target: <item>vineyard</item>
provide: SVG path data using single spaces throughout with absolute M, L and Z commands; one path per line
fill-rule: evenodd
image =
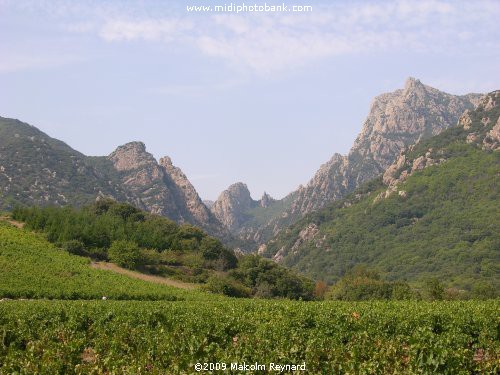
M 305 366 L 306 370 L 299 370 L 294 373 L 321 374 L 405 374 L 437 373 L 444 374 L 497 373 L 500 366 L 500 300 L 439 302 L 412 301 L 396 302 L 313 302 L 284 300 L 234 299 L 197 290 L 184 290 L 130 278 L 124 275 L 91 268 L 89 259 L 73 255 L 49 243 L 43 235 L 22 230 L 0 222 L 0 307 L 0 374 L 182 374 L 205 373 L 293 373 L 292 369 L 270 370 L 270 366 Z
M 175 300 L 196 295 L 196 292 L 186 293 L 179 289 L 162 285 L 158 285 L 139 280 L 132 279 L 125 276 L 91 268 L 89 259 L 71 255 L 47 242 L 42 235 L 20 230 L 0 221 L 0 298 L 38 298 L 61 299 L 97 299 L 105 296 L 112 299 L 139 300 Z
M 306 364 L 307 374 L 355 374 L 434 373 L 445 374 L 498 373 L 500 352 L 499 337 L 499 301 L 473 302 L 383 302 L 359 303 L 241 300 L 227 300 L 214 302 L 181 301 L 177 302 L 99 301 L 0 301 L 0 373 L 53 374 L 61 373 L 164 374 L 186 374 L 197 373 L 194 366 L 199 363 L 227 365 L 226 373 L 244 373 L 238 370 L 230 370 L 230 364 Z

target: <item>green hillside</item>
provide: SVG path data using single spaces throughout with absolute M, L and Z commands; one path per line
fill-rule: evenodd
M 449 286 L 470 289 L 485 283 L 500 291 L 500 201 L 499 197 L 500 153 L 486 149 L 483 142 L 497 121 L 500 111 L 498 106 L 486 110 L 484 106 L 469 114 L 470 122 L 465 128 L 462 124 L 415 146 L 406 153 L 406 162 L 397 172 L 398 176 L 406 172 L 410 176 L 398 184 L 394 192 L 385 198 L 388 187 L 383 184 L 381 178 L 371 182 L 345 199 L 306 217 L 267 244 L 266 255 L 279 257 L 282 264 L 292 267 L 314 278 L 335 282 L 359 263 L 380 271 L 387 280 L 405 280 L 416 282 L 434 277 L 438 278 Z M 434 164 L 412 172 L 412 166 L 423 160 L 432 160 Z
M 119 185 L 118 175 L 113 169 L 110 161 L 105 158 L 99 157 L 89 158 L 60 141 L 51 137 L 32 126 L 17 120 L 0 117 L 0 209 L 11 209 L 17 204 L 30 204 L 44 205 L 51 204 L 64 205 L 69 204 L 78 206 L 95 201 L 95 197 L 101 193 L 114 196 L 118 199 L 125 200 L 125 195 Z
M 104 296 L 111 299 L 152 300 L 169 300 L 184 299 L 189 293 L 176 288 L 146 282 L 129 278 L 125 276 L 91 268 L 89 259 L 70 254 L 53 246 L 41 235 L 16 228 L 4 222 L 0 222 L 0 298 L 18 298 L 81 299 L 100 299 Z
M 128 204 L 105 199 L 79 209 L 68 207 L 46 207 L 16 208 L 11 215 L 14 219 L 24 222 L 27 229 L 43 233 L 47 240 L 70 253 L 100 261 L 105 260 L 126 268 L 136 270 L 143 273 L 177 279 L 186 282 L 197 283 L 212 292 L 237 297 L 249 297 L 253 296 L 267 298 L 313 299 L 313 282 L 269 260 L 252 256 L 236 257 L 233 251 L 227 248 L 218 240 L 208 235 L 200 229 L 188 224 L 179 225 L 169 219 L 142 211 Z

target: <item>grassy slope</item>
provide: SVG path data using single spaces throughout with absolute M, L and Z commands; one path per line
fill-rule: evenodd
M 53 246 L 41 235 L 16 228 L 6 223 L 0 222 L 0 288 L 0 297 L 17 298 L 89 299 L 94 299 L 106 296 L 111 299 L 167 300 L 176 299 L 197 299 L 209 297 L 203 293 L 194 291 L 184 291 L 180 289 L 130 278 L 126 276 L 106 271 L 91 268 L 89 259 L 72 255 Z
M 498 207 L 498 175 L 500 171 L 500 153 L 486 153 L 471 146 L 457 145 L 457 151 L 461 154 L 441 165 L 428 168 L 410 177 L 399 189 L 406 191 L 407 197 L 403 198 L 396 194 L 375 203 L 375 197 L 386 188 L 374 189 L 371 193 L 349 207 L 343 207 L 343 202 L 336 204 L 307 217 L 278 238 L 271 246 L 271 250 L 283 247 L 291 248 L 297 239 L 298 233 L 311 222 L 319 225 L 320 231 L 314 240 L 302 243 L 297 252 L 286 255 L 283 263 L 314 277 L 335 281 L 356 263 L 364 263 L 381 271 L 390 279 L 400 279 L 417 280 L 424 277 L 437 276 L 453 285 L 468 287 L 474 280 L 485 280 L 498 283 L 500 260 L 500 213 Z

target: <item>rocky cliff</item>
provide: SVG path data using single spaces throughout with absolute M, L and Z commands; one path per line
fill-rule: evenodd
M 112 162 L 114 167 L 119 173 L 121 181 L 127 192 L 127 200 L 137 207 L 159 215 L 167 216 L 172 219 L 179 222 L 185 221 L 185 211 L 181 202 L 177 200 L 173 193 L 167 184 L 168 177 L 165 171 L 151 154 L 146 151 L 145 145 L 141 142 L 131 142 L 117 148 L 108 158 Z
M 352 191 L 363 183 L 383 173 L 395 160 L 403 149 L 422 140 L 438 134 L 448 128 L 455 125 L 464 111 L 473 109 L 479 102 L 481 95 L 475 94 L 456 96 L 445 93 L 423 84 L 418 79 L 410 78 L 406 82 L 404 88 L 378 96 L 373 101 L 367 118 L 348 155 L 344 157 L 336 153 L 329 162 L 322 166 L 310 182 L 304 187 L 300 188 L 290 211 L 291 216 L 300 216 L 323 207 L 328 203 L 339 198 Z
M 287 197 L 280 204 L 274 203 L 268 210 L 268 214 L 259 213 L 263 217 L 269 218 L 267 222 L 260 223 L 247 216 L 239 225 L 232 225 L 231 230 L 242 238 L 254 241 L 257 245 L 265 242 L 284 228 L 298 220 L 306 214 L 319 209 L 351 192 L 365 182 L 383 173 L 396 159 L 405 148 L 422 140 L 438 134 L 444 130 L 455 125 L 464 111 L 473 109 L 479 102 L 481 94 L 472 94 L 457 96 L 445 93 L 424 84 L 414 78 L 409 78 L 402 89 L 377 96 L 372 102 L 369 113 L 348 155 L 334 154 L 332 158 L 320 168 L 311 180 L 305 186 L 301 186 Z M 227 217 L 231 215 L 230 211 L 226 213 Z
M 230 240 L 230 234 L 203 203 L 192 185 L 182 171 L 173 165 L 171 159 L 166 156 L 158 161 L 148 152 L 143 142 L 131 142 L 119 147 L 107 157 L 88 157 L 76 151 L 64 143 L 50 137 L 32 126 L 13 119 L 0 118 L 0 208 L 9 209 L 17 204 L 38 205 L 74 205 L 79 206 L 92 203 L 99 195 L 131 203 L 137 207 L 159 215 L 165 216 L 180 223 L 189 223 L 200 227 L 224 240 Z
M 499 264 L 498 251 L 500 220 L 498 185 L 500 173 L 500 91 L 495 91 L 483 97 L 475 109 L 465 111 L 456 125 L 406 148 L 380 176 L 367 182 L 347 196 L 305 216 L 281 232 L 258 250 L 262 254 L 317 279 L 335 282 L 355 265 L 360 263 L 380 270 L 391 279 L 421 280 L 433 276 L 446 278 L 461 288 L 469 288 L 474 282 L 487 280 L 498 289 L 498 278 L 494 271 Z
M 158 161 L 151 154 L 146 151 L 145 145 L 141 142 L 132 142 L 117 148 L 108 158 L 113 164 L 115 169 L 119 172 L 122 183 L 126 188 L 128 201 L 141 208 L 153 213 L 168 217 L 180 223 L 189 223 L 201 227 L 211 234 L 216 235 L 222 239 L 229 239 L 229 233 L 214 216 L 201 200 L 195 189 L 181 169 L 173 165 L 170 157 L 165 156 Z
M 258 206 L 258 202 L 253 200 L 248 189 L 247 185 L 241 182 L 239 182 L 232 185 L 226 190 L 222 192 L 211 208 L 211 210 L 218 220 L 231 231 L 237 230 L 247 219 L 248 211 Z
M 406 191 L 398 189 L 400 185 L 416 172 L 423 170 L 427 168 L 445 163 L 449 158 L 449 152 L 445 152 L 443 144 L 447 146 L 451 141 L 458 142 L 464 142 L 469 145 L 473 145 L 486 151 L 500 151 L 500 91 L 494 91 L 482 98 L 474 111 L 466 110 L 460 118 L 457 125 L 446 139 L 447 143 L 426 142 L 410 146 L 407 150 L 402 151 L 394 163 L 389 166 L 385 171 L 382 178 L 383 183 L 387 186 L 387 190 L 379 194 L 375 199 L 378 200 L 387 198 L 396 192 L 401 196 L 406 196 Z M 444 138 L 448 134 L 443 134 Z

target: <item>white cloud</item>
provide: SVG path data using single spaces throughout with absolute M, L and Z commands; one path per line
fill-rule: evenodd
M 105 3 L 90 0 L 77 3 L 63 0 L 54 1 L 22 2 L 24 9 L 43 9 L 55 19 L 62 19 L 66 31 L 72 33 L 93 33 L 109 43 L 125 43 L 129 41 L 172 43 L 195 48 L 207 56 L 224 61 L 237 69 L 248 70 L 257 74 L 267 74 L 303 66 L 313 61 L 334 56 L 376 52 L 391 52 L 406 51 L 451 53 L 478 48 L 500 49 L 497 24 L 500 17 L 500 2 L 492 0 L 479 0 L 472 2 L 464 0 L 442 0 L 358 2 L 341 1 L 314 5 L 312 13 L 295 13 L 193 14 L 182 11 L 182 5 L 174 10 L 164 3 Z M 12 1 L 6 1 L 6 7 L 18 6 Z
M 106 22 L 103 26 L 100 32 L 100 36 L 107 41 L 134 40 L 140 39 L 148 41 L 158 41 L 156 40 L 171 41 L 176 37 L 189 30 L 193 27 L 192 23 L 188 21 L 179 19 L 148 19 L 146 20 L 131 21 L 121 20 L 111 20 Z
M 185 18 L 150 19 L 135 21 L 108 21 L 102 28 L 100 34 L 107 41 L 132 40 L 136 39 L 177 41 L 193 45 L 206 55 L 224 60 L 239 69 L 253 71 L 259 74 L 267 74 L 304 65 L 311 61 L 332 56 L 361 53 L 411 49 L 422 52 L 437 51 L 451 51 L 455 48 L 463 48 L 463 42 L 473 43 L 474 39 L 487 37 L 496 32 L 496 21 L 500 16 L 500 7 L 489 1 L 479 1 L 472 3 L 461 1 L 452 2 L 441 0 L 407 1 L 402 0 L 371 3 L 352 3 L 346 2 L 315 6 L 313 13 L 281 14 L 232 14 L 204 15 L 197 18 L 196 28 Z M 500 46 L 498 42 L 493 42 L 493 46 Z

